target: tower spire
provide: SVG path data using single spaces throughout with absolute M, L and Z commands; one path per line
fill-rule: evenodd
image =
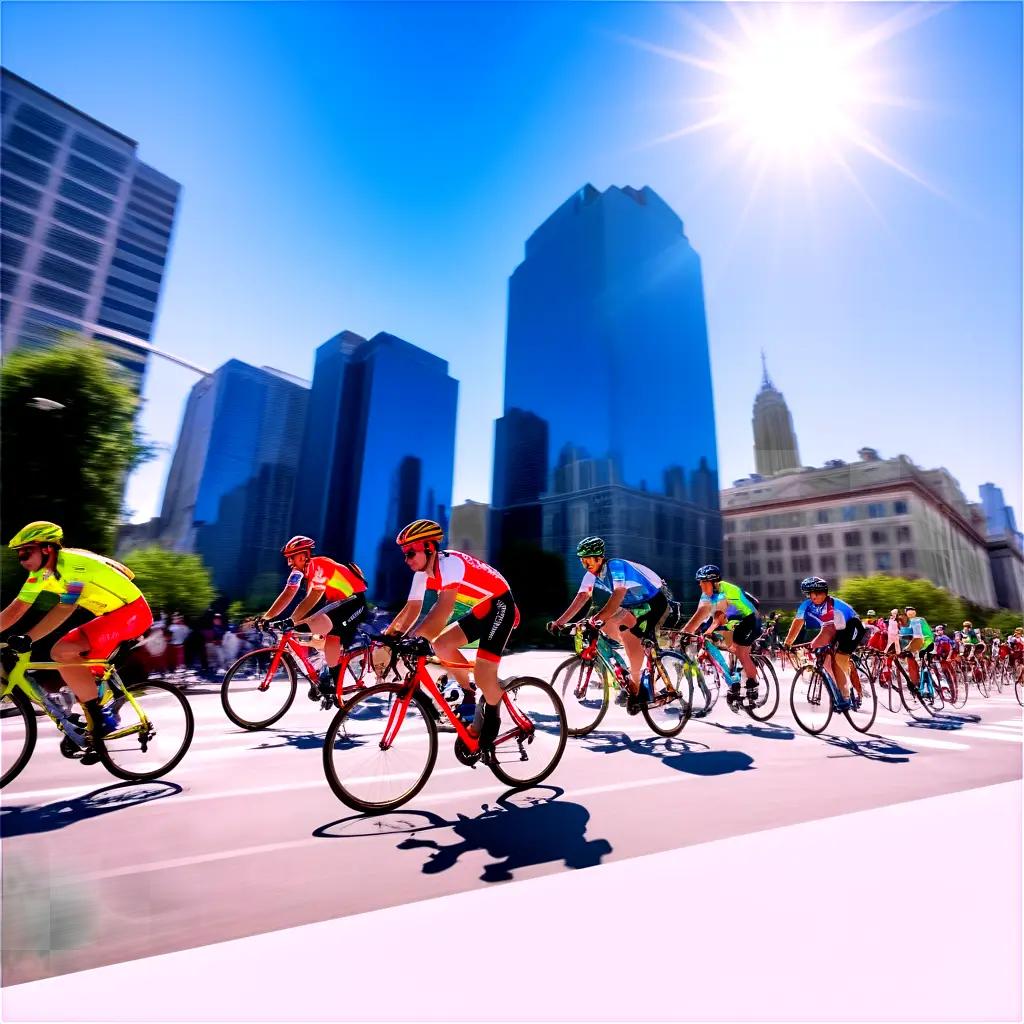
M 763 372 L 762 389 L 772 389 L 773 385 L 768 373 L 766 363 L 766 358 L 764 349 L 762 347 L 761 352 L 761 356 Z

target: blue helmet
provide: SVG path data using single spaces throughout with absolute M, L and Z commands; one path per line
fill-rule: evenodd
M 704 581 L 721 582 L 721 571 L 719 567 L 715 565 L 709 564 L 698 569 L 695 575 L 696 581 L 700 582 Z

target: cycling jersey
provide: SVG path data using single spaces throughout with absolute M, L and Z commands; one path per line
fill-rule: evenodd
M 799 607 L 796 613 L 796 618 L 822 628 L 827 625 L 833 625 L 837 631 L 844 630 L 851 620 L 858 618 L 857 614 L 851 606 L 839 599 L 829 596 L 820 606 L 815 604 L 809 599 L 805 599 Z
M 46 592 L 58 595 L 61 604 L 76 605 L 98 617 L 132 603 L 142 597 L 142 593 L 132 581 L 130 570 L 111 559 L 84 549 L 62 548 L 58 554 L 54 570 L 42 569 L 30 575 L 18 595 L 18 600 L 31 605 L 40 594 Z
M 414 574 L 408 601 L 422 601 L 427 591 L 440 592 L 454 591 L 456 595 L 455 607 L 451 619 L 459 618 L 472 609 L 474 616 L 483 617 L 493 598 L 510 592 L 509 584 L 496 569 L 470 555 L 453 550 L 446 550 L 438 553 L 434 573 L 430 575 L 422 570 Z
M 962 640 L 965 645 L 975 646 L 984 644 L 982 640 L 975 629 L 964 630 L 962 636 Z
M 908 644 L 914 639 L 923 639 L 925 642 L 921 650 L 927 650 L 933 643 L 934 639 L 934 635 L 932 630 L 928 623 L 921 616 L 917 616 L 911 619 L 906 627 L 901 627 L 901 637 L 907 640 Z
M 936 635 L 934 639 L 935 650 L 943 660 L 952 653 L 953 643 L 947 635 Z
M 713 616 L 716 611 L 724 611 L 727 621 L 735 621 L 756 613 L 756 609 L 741 588 L 732 583 L 722 580 L 715 591 L 710 595 L 702 595 L 698 605 L 698 612 L 703 605 L 705 613 L 705 621 Z
M 624 587 L 628 590 L 621 605 L 624 609 L 647 602 L 663 588 L 663 581 L 656 573 L 641 564 L 622 559 L 609 559 L 604 562 L 598 575 L 588 571 L 583 578 L 578 593 L 592 594 L 595 588 L 606 592 L 610 596 L 616 588 Z
M 287 587 L 297 587 L 304 579 L 310 589 L 324 590 L 325 599 L 329 602 L 344 600 L 356 594 L 365 592 L 367 588 L 365 581 L 352 569 L 325 556 L 318 556 L 309 559 L 304 571 L 296 568 L 288 575 Z

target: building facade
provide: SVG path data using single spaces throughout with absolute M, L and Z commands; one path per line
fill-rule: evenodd
M 152 336 L 180 197 L 179 184 L 138 159 L 136 142 L 3 68 L 0 78 L 4 130 L 0 157 L 2 209 L 0 220 L 0 316 L 4 353 L 19 345 L 45 346 L 61 331 L 83 332 L 99 339 L 135 389 L 141 390 L 148 355 L 117 337 L 119 331 L 148 342 Z
M 488 555 L 488 532 L 490 509 L 489 504 L 469 500 L 452 508 L 448 531 L 447 546 L 471 555 L 486 562 Z
M 857 463 L 829 462 L 825 467 L 786 471 L 769 478 L 753 477 L 721 492 L 726 574 L 774 607 L 794 607 L 800 600 L 799 580 L 816 573 L 837 587 L 845 578 L 882 572 L 912 578 L 924 577 L 956 595 L 987 607 L 995 606 L 995 595 L 981 519 L 968 504 L 955 479 L 944 469 L 922 470 L 904 456 L 882 460 L 873 449 L 864 448 Z
M 1024 609 L 1024 538 L 1018 529 L 1013 508 L 1006 503 L 1002 490 L 992 483 L 985 483 L 979 488 L 985 523 L 987 547 L 997 602 L 1003 608 L 1018 610 Z
M 620 555 L 649 564 L 677 586 L 702 563 L 717 560 L 721 551 L 716 438 L 700 260 L 684 233 L 682 221 L 652 189 L 610 188 L 602 193 L 589 184 L 569 199 L 527 240 L 525 258 L 510 278 L 503 416 L 496 423 L 490 549 L 497 565 L 514 545 L 533 544 L 564 558 L 568 583 L 575 589 L 579 574 L 575 545 L 585 534 L 602 533 Z
M 800 464 L 797 441 L 790 412 L 781 392 L 776 389 L 768 374 L 765 358 L 762 351 L 763 378 L 761 388 L 755 399 L 752 422 L 756 473 L 762 476 L 770 476 L 782 471 L 799 468 Z
M 309 398 L 309 384 L 268 367 L 258 368 L 232 359 L 193 386 L 188 398 L 165 490 L 161 514 L 160 543 L 174 550 L 198 553 L 210 569 L 217 589 L 230 599 L 245 598 L 255 589 L 277 593 L 283 581 L 280 549 L 288 535 L 291 506 L 299 468 L 299 451 Z

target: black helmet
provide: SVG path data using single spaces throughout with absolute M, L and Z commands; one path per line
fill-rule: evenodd
M 595 536 L 590 536 L 581 540 L 577 546 L 577 558 L 590 557 L 605 558 L 605 543 L 602 538 Z
M 721 582 L 721 571 L 719 567 L 715 565 L 709 564 L 698 569 L 695 575 L 696 581 L 700 582 L 704 581 Z
M 801 581 L 800 588 L 803 593 L 807 594 L 813 591 L 824 591 L 827 593 L 829 589 L 827 581 L 820 577 L 816 576 L 810 576 Z

